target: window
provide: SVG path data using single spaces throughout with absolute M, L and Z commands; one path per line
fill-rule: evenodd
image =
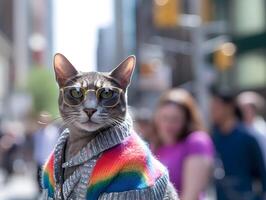
M 261 87 L 265 87 L 266 85 L 266 51 L 264 50 L 256 50 L 243 54 L 238 57 L 237 64 L 236 75 L 237 73 L 237 83 L 235 84 L 241 88 Z

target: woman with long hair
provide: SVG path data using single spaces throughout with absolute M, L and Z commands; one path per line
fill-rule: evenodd
M 204 191 L 208 184 L 213 162 L 214 149 L 210 136 L 203 130 L 205 130 L 197 105 L 193 97 L 186 90 L 180 89 L 173 89 L 164 93 L 159 100 L 155 113 L 153 121 L 154 125 L 154 131 L 157 137 L 157 142 L 153 146 L 154 152 L 160 161 L 168 167 L 170 178 L 176 189 L 180 195 L 181 200 L 200 200 L 204 195 Z

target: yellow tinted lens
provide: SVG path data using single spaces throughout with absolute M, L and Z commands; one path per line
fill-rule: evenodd
M 84 96 L 85 94 L 83 89 L 79 87 L 68 87 L 64 88 L 64 98 L 65 102 L 69 105 L 78 105 L 83 101 L 85 96 Z
M 120 92 L 118 88 L 100 88 L 98 91 L 99 104 L 104 107 L 111 107 L 117 105 L 120 98 Z

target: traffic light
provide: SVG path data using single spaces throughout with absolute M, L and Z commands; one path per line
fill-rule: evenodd
M 214 63 L 220 71 L 224 71 L 228 69 L 233 66 L 234 62 L 234 57 L 236 50 L 235 44 L 228 42 L 223 44 L 216 50 L 218 51 L 214 52 Z
M 179 21 L 180 10 L 181 10 L 180 0 L 153 0 L 153 21 L 156 27 L 161 28 L 171 28 L 176 27 Z
M 211 0 L 200 0 L 201 4 L 200 15 L 203 23 L 207 23 L 213 20 L 214 4 L 215 3 Z

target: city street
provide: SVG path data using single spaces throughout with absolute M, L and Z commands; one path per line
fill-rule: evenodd
M 266 0 L 243 1 L 239 0 L 150 0 L 144 1 L 120 0 L 74 1 L 52 0 L 0 0 L 0 200 L 39 200 L 43 198 L 56 199 L 91 199 L 160 200 L 166 196 L 172 200 L 266 200 L 266 16 Z M 167 192 L 167 182 L 171 182 L 175 191 Z

